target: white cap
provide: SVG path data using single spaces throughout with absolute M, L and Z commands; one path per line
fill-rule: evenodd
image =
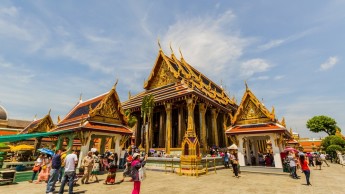
M 133 155 L 133 159 L 134 159 L 141 154 L 137 153 L 134 153 Z

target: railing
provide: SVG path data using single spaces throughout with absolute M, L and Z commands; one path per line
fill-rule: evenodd
M 172 157 L 171 160 L 165 160 L 165 173 L 169 172 L 166 170 L 169 168 L 171 168 L 171 172 L 174 173 L 174 162 Z

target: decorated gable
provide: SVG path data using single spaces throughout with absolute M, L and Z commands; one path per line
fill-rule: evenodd
M 267 109 L 255 96 L 248 88 L 247 89 L 242 99 L 242 101 L 232 121 L 232 123 L 236 125 L 253 124 L 265 123 L 271 121 L 275 121 L 275 117 L 274 112 L 270 113 Z
M 165 60 L 159 60 L 160 64 L 156 64 L 159 65 L 154 69 L 153 70 L 154 72 L 153 77 L 148 84 L 148 87 L 145 89 L 152 89 L 160 87 L 173 83 L 177 82 L 178 80 L 179 79 L 175 78 L 171 71 L 169 69 L 168 65 Z
M 118 98 L 118 97 L 114 87 L 102 100 L 93 110 L 90 106 L 90 110 L 89 114 L 91 118 L 90 120 L 93 121 L 105 122 L 122 125 L 126 125 L 126 119 L 124 115 L 124 113 Z

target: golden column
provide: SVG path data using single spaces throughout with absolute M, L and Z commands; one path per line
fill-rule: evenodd
M 201 143 L 203 146 L 203 152 L 206 153 L 207 151 L 207 147 L 206 134 L 207 136 L 206 131 L 206 122 L 205 117 L 206 111 L 207 107 L 206 109 L 206 104 L 204 103 L 199 103 L 199 107 L 200 121 L 200 129 L 201 127 L 200 136 Z
M 217 121 L 217 117 L 219 112 L 216 108 L 212 108 L 214 109 L 211 109 L 212 126 L 212 129 L 214 137 L 214 144 L 217 146 L 219 146 L 218 136 Z
M 172 103 L 165 103 L 166 117 L 166 144 L 165 146 L 167 155 L 168 154 L 170 154 L 171 140 L 172 123 Z
M 227 117 L 227 114 L 223 114 L 223 128 L 224 132 L 223 130 L 224 136 L 225 141 L 224 142 L 226 147 L 229 145 L 228 140 L 228 139 L 225 133 L 227 129 L 226 125 L 227 123 L 227 121 L 229 117 Z
M 189 132 L 194 131 L 195 133 L 194 117 L 194 112 L 195 104 L 196 104 L 194 100 L 194 98 L 188 98 L 190 99 L 186 99 L 188 111 L 188 116 L 187 127 L 187 131 Z

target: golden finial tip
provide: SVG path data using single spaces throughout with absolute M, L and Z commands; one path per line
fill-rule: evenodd
M 179 48 L 179 52 L 181 56 L 181 59 L 184 59 L 180 46 Z
M 51 108 L 50 107 L 48 114 L 49 116 L 51 112 Z
M 117 79 L 112 89 L 116 89 L 116 87 L 118 83 L 118 79 Z
M 245 83 L 246 90 L 250 89 L 248 87 L 247 81 L 246 80 L 244 81 Z
M 172 48 L 172 43 L 170 41 L 170 49 L 173 56 L 174 54 L 174 52 Z
M 160 39 L 158 37 L 158 43 L 159 49 L 161 52 L 162 48 L 160 43 Z

